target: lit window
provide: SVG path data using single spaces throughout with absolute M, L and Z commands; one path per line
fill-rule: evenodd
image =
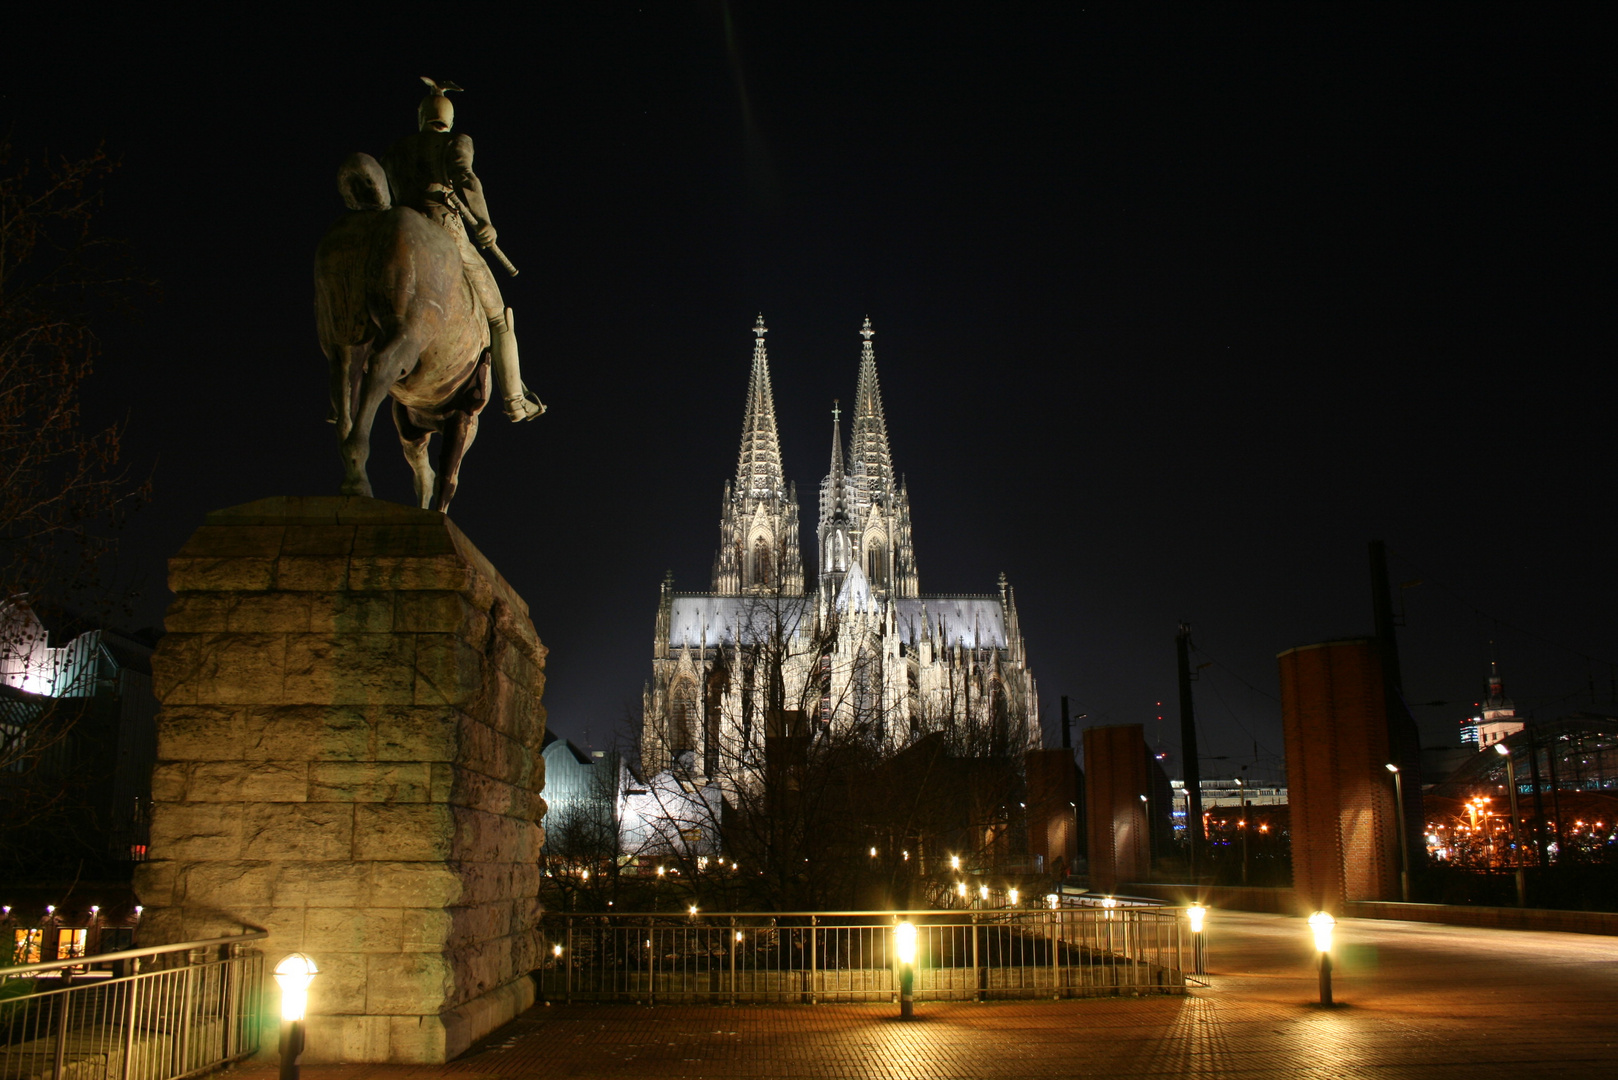
M 12 959 L 14 965 L 37 963 L 41 962 L 42 933 L 41 929 L 15 929 Z

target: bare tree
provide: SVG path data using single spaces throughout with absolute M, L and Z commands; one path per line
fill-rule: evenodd
M 0 656 L 10 671 L 35 651 L 38 622 L 26 616 L 43 599 L 106 611 L 111 594 L 102 576 L 124 517 L 147 496 L 148 484 L 132 478 L 121 463 L 123 424 L 87 431 L 82 421 L 82 393 L 100 346 L 92 325 L 153 295 L 153 286 L 130 267 L 123 244 L 100 235 L 94 227 L 112 162 L 104 152 L 37 163 L 16 160 L 8 143 L 0 142 L 0 599 L 8 608 L 0 626 Z M 76 799 L 51 764 L 69 752 L 77 709 L 35 694 L 21 677 L 7 679 L 0 716 L 0 850 L 26 826 L 39 824 Z

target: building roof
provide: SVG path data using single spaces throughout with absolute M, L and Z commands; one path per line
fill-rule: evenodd
M 942 647 L 1008 648 L 1004 603 L 996 596 L 946 596 L 900 598 L 895 601 L 898 626 L 901 639 L 912 646 L 922 638 L 921 619 L 924 607 L 933 640 Z
M 669 646 L 677 649 L 682 647 L 701 648 L 724 644 L 735 644 L 739 627 L 742 644 L 753 644 L 777 635 L 788 638 L 796 634 L 812 609 L 813 597 L 775 597 L 674 593 L 669 630 Z

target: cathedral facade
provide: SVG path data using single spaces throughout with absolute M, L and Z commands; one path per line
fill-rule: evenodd
M 677 591 L 671 576 L 663 582 L 656 619 L 652 678 L 644 690 L 641 765 L 647 777 L 668 769 L 727 789 L 760 772 L 773 737 L 860 741 L 877 754 L 896 752 L 924 735 L 941 734 L 954 755 L 1019 758 L 1041 744 L 1036 690 L 1019 627 L 1014 592 L 1001 574 L 996 591 L 983 594 L 924 594 L 920 591 L 907 490 L 892 465 L 869 320 L 865 321 L 845 454 L 841 409 L 833 407 L 830 467 L 820 486 L 813 580 L 804 575 L 796 487 L 784 478 L 762 316 L 757 320 L 736 477 L 725 484 L 711 592 Z

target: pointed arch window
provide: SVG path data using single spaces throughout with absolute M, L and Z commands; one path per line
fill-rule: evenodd
M 766 537 L 760 536 L 755 539 L 753 546 L 753 583 L 761 587 L 769 587 L 773 581 L 773 561 L 770 543 Z
M 697 703 L 697 690 L 695 682 L 688 678 L 682 678 L 676 683 L 671 697 L 670 730 L 671 754 L 676 755 L 695 750 L 698 714 Z

